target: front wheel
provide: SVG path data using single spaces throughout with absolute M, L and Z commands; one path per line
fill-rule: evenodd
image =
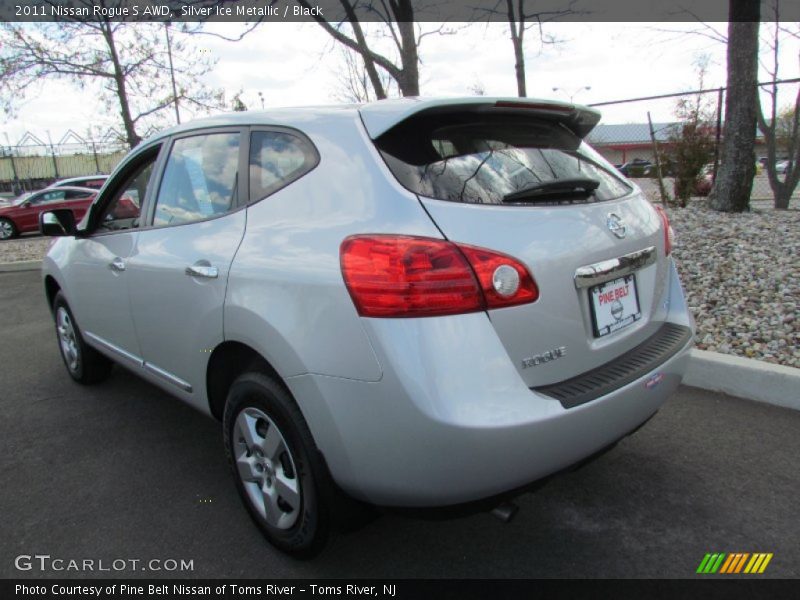
M 321 489 L 325 481 L 325 471 L 308 426 L 290 394 L 279 382 L 261 373 L 246 373 L 236 380 L 229 391 L 223 420 L 226 453 L 235 478 L 237 489 L 250 515 L 270 543 L 285 552 L 299 558 L 309 558 L 320 552 L 327 540 L 329 525 L 328 507 Z
M 17 230 L 14 224 L 11 220 L 4 218 L 0 218 L 0 240 L 5 240 L 13 238 L 18 234 Z
M 87 384 L 98 382 L 106 378 L 112 369 L 113 363 L 107 358 L 86 344 L 63 294 L 59 291 L 55 297 L 53 306 L 59 349 L 63 360 L 69 374 L 77 382 Z

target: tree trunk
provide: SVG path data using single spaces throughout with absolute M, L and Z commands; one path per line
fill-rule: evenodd
M 349 2 L 343 1 L 341 3 L 351 24 L 356 42 L 361 49 L 360 54 L 364 62 L 365 68 L 373 88 L 375 95 L 378 100 L 387 98 L 386 93 L 374 62 L 368 51 L 368 46 L 362 29 L 352 5 Z
M 514 51 L 515 61 L 515 73 L 519 97 L 527 97 L 526 87 L 525 64 L 523 48 L 524 46 L 523 38 L 525 30 L 522 12 L 524 6 L 522 0 L 519 3 L 520 14 L 518 19 L 515 14 L 513 0 L 507 0 L 507 11 L 510 30 L 510 35 Z
M 117 51 L 114 37 L 110 22 L 106 21 L 102 27 L 103 36 L 108 46 L 114 69 L 114 76 L 116 92 L 120 102 L 121 115 L 126 133 L 127 141 L 130 147 L 133 148 L 141 141 L 141 137 L 136 133 L 133 120 L 131 115 L 126 86 L 125 75 L 123 72 Z
M 758 2 L 729 0 L 729 18 L 727 56 L 727 90 L 721 163 L 710 197 L 710 204 L 713 209 L 723 212 L 742 212 L 748 210 L 755 171 L 755 145 L 757 104 L 758 38 L 760 7 Z
M 420 96 L 419 77 L 419 59 L 413 19 L 413 8 L 408 4 L 407 10 L 399 11 L 397 24 L 401 41 L 401 79 L 398 83 L 402 96 Z

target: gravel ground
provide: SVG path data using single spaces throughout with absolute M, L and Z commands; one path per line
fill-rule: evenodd
M 0 242 L 0 263 L 7 263 L 42 259 L 48 250 L 51 239 L 34 236 L 24 236 L 25 237 Z
M 669 213 L 676 235 L 675 256 L 687 294 L 688 302 L 697 322 L 697 348 L 742 356 L 800 368 L 800 321 L 796 318 L 800 298 L 800 202 L 793 202 L 792 210 L 783 212 L 773 211 L 768 202 L 754 202 L 751 213 L 727 215 L 705 209 L 703 200 L 696 200 L 686 209 L 670 208 Z M 35 236 L 0 243 L 0 263 L 41 259 L 47 250 L 50 241 Z
M 774 211 L 765 203 L 754 203 L 753 212 L 741 214 L 723 214 L 708 210 L 699 199 L 686 209 L 670 208 L 668 212 L 676 235 L 674 254 L 687 295 L 688 302 L 697 322 L 697 348 L 746 357 L 794 367 L 800 367 L 800 323 L 797 319 L 797 310 L 800 303 L 800 211 L 796 205 L 789 211 Z

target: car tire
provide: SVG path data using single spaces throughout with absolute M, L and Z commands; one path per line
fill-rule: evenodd
M 13 222 L 9 219 L 5 218 L 0 218 L 0 240 L 5 240 L 14 238 L 18 235 L 18 231 L 16 227 Z
M 326 543 L 330 527 L 328 477 L 326 468 L 308 427 L 296 403 L 282 383 L 263 373 L 251 372 L 242 375 L 235 380 L 228 393 L 223 419 L 225 450 L 240 495 L 251 517 L 271 544 L 282 551 L 297 558 L 311 558 L 320 552 Z
M 77 324 L 63 294 L 59 291 L 54 298 L 53 308 L 59 351 L 69 374 L 76 381 L 82 384 L 90 384 L 99 382 L 105 379 L 111 372 L 113 365 L 112 361 L 85 343 Z

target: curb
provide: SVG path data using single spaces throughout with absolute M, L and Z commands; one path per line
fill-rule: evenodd
M 42 260 L 34 260 L 32 261 L 23 261 L 8 263 L 0 263 L 0 273 L 5 272 L 34 271 L 41 270 Z
M 740 357 L 701 350 L 693 349 L 686 374 L 683 381 L 685 385 L 713 391 L 723 392 L 730 395 L 800 411 L 800 369 Z

